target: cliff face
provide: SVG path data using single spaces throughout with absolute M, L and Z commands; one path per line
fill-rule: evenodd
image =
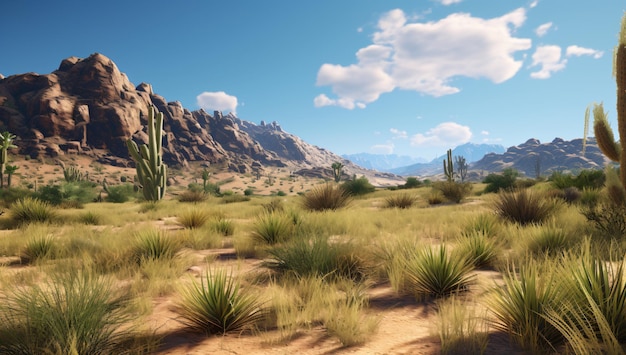
M 191 161 L 223 164 L 233 171 L 249 172 L 266 167 L 286 167 L 292 170 L 330 169 L 332 162 L 343 162 L 349 175 L 368 172 L 328 151 L 306 143 L 296 136 L 283 131 L 277 123 L 256 125 L 230 114 L 226 115 L 216 111 L 211 115 L 203 110 L 191 111 L 183 107 L 180 102 L 169 102 L 154 92 L 149 84 L 144 83 L 134 86 L 112 60 L 101 54 L 96 53 L 84 59 L 72 57 L 63 60 L 58 69 L 49 74 L 27 73 L 0 79 L 0 131 L 6 130 L 17 135 L 20 153 L 34 157 L 45 155 L 53 157 L 71 152 L 90 155 L 105 163 L 125 165 L 130 163 L 125 143 L 130 137 L 139 143 L 147 142 L 147 109 L 151 104 L 164 114 L 164 159 L 168 164 L 183 165 Z

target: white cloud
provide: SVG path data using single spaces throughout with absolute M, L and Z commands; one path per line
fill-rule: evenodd
M 588 55 L 593 56 L 594 59 L 598 59 L 602 57 L 604 53 L 603 51 L 593 50 L 595 49 L 586 48 L 575 45 L 572 45 L 567 47 L 566 52 L 566 56 L 570 57 L 571 56 L 579 56 Z
M 393 154 L 395 146 L 392 142 L 389 142 L 385 144 L 380 144 L 374 145 L 370 147 L 370 151 L 375 154 Z
M 552 26 L 553 24 L 552 22 L 548 22 L 539 26 L 535 29 L 535 32 L 539 38 L 545 35 Z
M 532 57 L 533 61 L 530 67 L 541 66 L 540 70 L 531 73 L 530 76 L 536 79 L 545 79 L 550 78 L 553 73 L 564 69 L 567 63 L 567 59 L 561 59 L 561 47 L 553 45 L 538 46 Z
M 488 135 L 490 134 L 488 131 L 484 130 L 482 132 L 481 130 L 481 135 L 489 136 Z
M 436 0 L 442 4 L 447 6 L 453 4 L 462 2 L 464 0 Z
M 408 136 L 407 132 L 403 130 L 399 130 L 395 128 L 390 128 L 390 130 L 389 130 L 393 135 L 393 139 L 404 139 L 408 138 Z
M 197 96 L 197 104 L 202 108 L 208 111 L 212 111 L 214 110 L 227 112 L 228 111 L 236 113 L 236 109 L 238 105 L 238 100 L 236 96 L 229 95 L 222 91 L 217 92 L 204 92 Z
M 418 133 L 411 137 L 411 146 L 444 146 L 452 147 L 466 143 L 472 138 L 472 132 L 468 126 L 464 126 L 454 122 L 444 122 L 429 130 L 425 133 Z
M 318 71 L 316 85 L 321 86 L 330 86 L 337 100 L 322 94 L 315 99 L 316 107 L 332 105 L 352 109 L 376 101 L 380 95 L 397 89 L 410 90 L 436 97 L 456 93 L 461 90 L 449 83 L 454 77 L 486 78 L 495 83 L 501 83 L 513 77 L 523 64 L 512 56 L 516 52 L 531 48 L 531 39 L 513 37 L 513 31 L 526 21 L 526 12 L 522 7 L 500 17 L 489 19 L 478 18 L 464 13 L 455 13 L 437 21 L 423 22 L 409 22 L 404 12 L 399 9 L 392 10 L 379 17 L 378 31 L 373 34 L 373 44 L 356 51 L 357 63 L 346 66 L 324 63 Z M 439 0 L 452 3 L 453 0 Z
M 536 0 L 532 1 L 529 5 L 529 8 L 533 8 L 537 6 L 539 2 L 538 0 Z

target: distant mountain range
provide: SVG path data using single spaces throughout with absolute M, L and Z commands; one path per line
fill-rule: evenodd
M 418 158 L 393 154 L 382 154 L 360 153 L 355 154 L 344 154 L 342 157 L 364 168 L 376 170 L 383 172 L 388 172 L 393 169 L 420 163 L 427 163 L 429 160 L 422 158 Z

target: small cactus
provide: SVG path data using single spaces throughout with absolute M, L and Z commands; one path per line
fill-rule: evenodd
M 452 159 L 452 150 L 448 148 L 447 155 L 447 159 L 443 159 L 443 165 L 444 173 L 446 177 L 448 182 L 453 182 L 454 180 L 455 173 L 454 171 L 454 167 Z

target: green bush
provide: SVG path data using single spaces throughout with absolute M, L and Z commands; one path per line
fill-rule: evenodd
M 118 185 L 114 185 L 108 186 L 107 191 L 107 195 L 105 201 L 113 203 L 123 203 L 129 201 L 131 197 L 137 196 L 133 185 L 129 184 L 120 184 Z
M 196 203 L 206 201 L 208 197 L 208 195 L 203 192 L 199 191 L 190 190 L 186 190 L 179 195 L 178 198 L 179 201 L 185 203 L 185 202 L 192 203 Z
M 586 188 L 593 189 L 599 189 L 603 187 L 606 179 L 605 171 L 596 169 L 586 169 L 581 171 L 575 177 L 574 175 L 561 172 L 553 172 L 548 180 L 556 187 L 560 189 L 564 189 L 570 187 L 575 187 L 581 190 Z
M 35 222 L 43 223 L 46 222 L 52 222 L 57 218 L 57 214 L 53 207 L 48 203 L 40 200 L 27 197 L 17 201 L 10 207 L 10 217 L 12 222 L 18 226 Z
M 226 194 L 221 198 L 221 202 L 226 204 L 229 203 L 234 203 L 250 201 L 250 196 L 241 195 L 232 193 L 233 194 Z
M 349 194 L 344 189 L 329 183 L 313 188 L 312 190 L 304 194 L 303 199 L 303 207 L 308 210 L 316 211 L 331 210 L 336 210 L 347 206 L 351 200 Z
M 364 175 L 362 177 L 352 180 L 347 181 L 342 184 L 341 187 L 346 193 L 352 196 L 359 196 L 374 192 L 375 188 Z
M 181 300 L 178 305 L 180 315 L 184 324 L 191 329 L 208 335 L 217 334 L 224 334 L 230 331 L 239 331 L 247 329 L 264 318 L 264 313 L 256 296 L 242 289 L 240 284 L 224 271 L 218 271 L 212 272 L 208 269 L 206 275 L 199 283 L 193 279 L 191 285 L 181 291 Z
M 414 177 L 408 177 L 406 180 L 405 184 L 400 186 L 400 188 L 405 189 L 409 189 L 421 187 L 424 184 L 416 178 Z
M 517 223 L 521 225 L 536 224 L 540 224 L 553 215 L 560 206 L 559 202 L 549 198 L 538 192 L 527 189 L 523 189 L 500 193 L 494 201 L 494 208 L 497 215 L 506 220 Z
M 501 190 L 505 190 L 513 188 L 517 179 L 519 175 L 518 171 L 512 168 L 508 168 L 503 170 L 501 174 L 497 174 L 493 173 L 488 175 L 482 182 L 488 184 L 485 188 L 484 192 L 487 193 L 494 192 L 498 192 Z
M 254 194 L 254 190 L 250 188 L 248 188 L 244 190 L 244 195 L 247 196 L 252 196 Z
M 235 226 L 233 222 L 233 221 L 220 217 L 215 220 L 210 224 L 212 229 L 218 233 L 224 236 L 230 236 L 234 234 Z
M 6 188 L 0 189 L 0 202 L 1 200 L 4 207 L 8 207 L 16 201 L 23 198 L 32 196 L 32 192 L 27 189 L 15 188 Z
M 79 182 L 69 182 L 58 185 L 47 185 L 40 187 L 38 191 L 33 194 L 36 198 L 56 206 L 68 201 L 76 201 L 82 203 L 82 204 L 94 201 L 97 195 L 94 183 L 87 181 L 81 181 Z

